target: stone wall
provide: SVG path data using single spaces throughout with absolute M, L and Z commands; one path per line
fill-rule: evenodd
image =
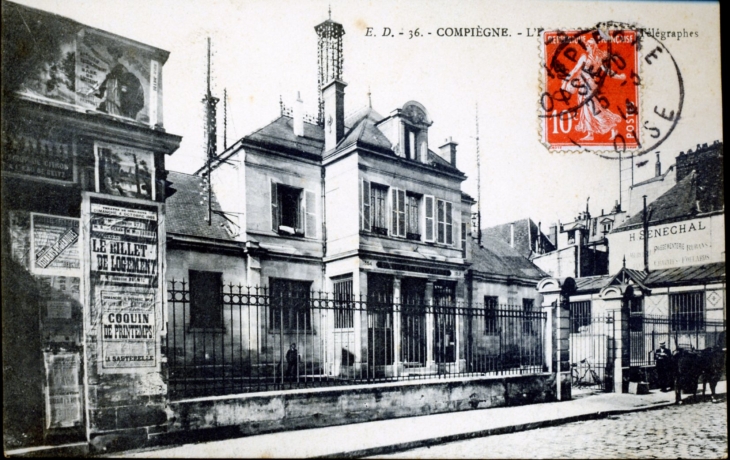
M 158 442 L 165 442 L 177 436 L 181 439 L 213 438 L 222 436 L 250 435 L 279 431 L 355 423 L 394 418 L 556 401 L 555 374 L 538 375 L 480 378 L 435 383 L 403 382 L 374 385 L 353 386 L 334 389 L 328 388 L 193 399 L 171 402 L 169 408 L 172 413 L 166 435 L 158 437 Z

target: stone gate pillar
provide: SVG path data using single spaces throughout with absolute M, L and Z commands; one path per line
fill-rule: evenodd
M 569 345 L 569 336 L 570 330 L 568 305 L 566 293 L 574 288 L 574 282 L 571 277 L 561 284 L 556 278 L 545 278 L 538 283 L 538 292 L 543 296 L 542 309 L 547 315 L 544 334 L 544 360 L 549 372 L 555 373 L 556 382 L 561 382 L 556 387 L 556 399 L 561 400 L 571 399 L 571 380 L 569 359 L 570 355 Z

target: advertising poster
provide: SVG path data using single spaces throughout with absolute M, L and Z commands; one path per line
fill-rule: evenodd
M 154 162 L 153 153 L 139 149 L 113 144 L 98 142 L 94 145 L 97 165 L 97 192 L 106 194 L 144 199 L 153 199 L 155 191 Z
M 21 12 L 9 8 L 9 13 L 3 21 L 3 27 L 8 29 L 7 35 L 18 48 L 6 50 L 16 57 L 14 65 L 22 71 L 13 75 L 7 86 L 27 99 L 46 104 L 71 106 L 84 111 L 94 111 L 154 126 L 159 122 L 157 104 L 160 97 L 161 65 L 158 57 L 149 49 L 74 22 L 51 16 L 43 11 L 26 10 Z M 154 109 L 150 109 L 150 104 L 155 104 Z
M 159 270 L 157 230 L 158 226 L 157 208 L 104 203 L 92 200 L 90 211 L 90 230 L 91 312 L 92 318 L 100 318 L 101 352 L 101 370 L 107 372 L 127 372 L 142 368 L 155 368 L 158 364 L 156 345 L 156 314 L 155 307 L 158 302 L 158 282 Z
M 2 133 L 2 172 L 7 173 L 28 176 L 66 183 L 72 183 L 74 179 L 74 161 L 73 148 L 70 141 L 43 140 L 31 135 L 13 134 L 8 131 Z
M 80 364 L 80 357 L 78 353 L 63 353 L 59 354 L 45 353 L 44 358 L 46 370 L 46 428 L 64 428 L 76 426 L 81 423 L 81 401 L 79 376 Z
M 35 274 L 63 274 L 70 273 L 77 274 L 80 269 L 79 242 L 79 220 L 77 219 L 31 213 L 32 231 L 32 269 Z

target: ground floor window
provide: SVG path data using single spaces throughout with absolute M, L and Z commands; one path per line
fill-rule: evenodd
M 335 309 L 334 327 L 338 329 L 349 328 L 354 327 L 353 279 L 352 275 L 347 275 L 333 279 L 333 285 Z
M 276 278 L 270 280 L 270 294 L 269 325 L 271 329 L 298 330 L 306 330 L 311 329 L 310 298 L 311 281 L 304 281 Z
M 497 296 L 484 296 L 485 320 L 485 334 L 494 334 L 498 332 L 497 318 L 498 298 Z
M 586 301 L 570 302 L 569 304 L 571 333 L 580 333 L 581 328 L 591 324 L 592 306 L 592 302 L 588 300 Z
M 190 296 L 190 327 L 197 328 L 223 328 L 222 273 L 218 272 L 189 270 L 189 276 L 190 284 L 189 288 Z
M 704 301 L 704 292 L 693 292 L 673 293 L 669 295 L 669 303 L 670 323 L 671 331 L 683 332 L 684 331 L 700 331 L 704 330 L 704 312 L 705 308 Z

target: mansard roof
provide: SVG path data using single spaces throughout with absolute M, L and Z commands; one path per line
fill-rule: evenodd
M 708 213 L 724 210 L 724 173 L 723 168 L 711 163 L 700 163 L 688 174 L 662 195 L 647 206 L 650 224 L 666 223 L 689 219 Z M 639 212 L 613 231 L 616 232 L 625 231 L 642 226 L 643 221 L 643 212 Z M 722 165 L 722 153 L 719 157 L 719 164 Z
M 547 276 L 545 272 L 524 257 L 515 249 L 497 237 L 493 236 L 483 236 L 482 241 L 482 248 L 475 244 L 473 246 L 471 271 L 485 275 L 510 278 L 515 279 L 532 280 L 537 281 Z
M 204 181 L 202 177 L 169 170 L 167 178 L 176 192 L 166 200 L 166 230 L 168 234 L 176 234 L 201 238 L 233 241 L 225 228 L 227 224 L 225 217 L 212 213 L 212 224 L 208 225 L 206 220 L 208 213 L 207 203 L 203 198 L 208 196 L 201 185 Z M 212 206 L 216 211 L 221 209 L 215 194 L 212 194 Z
M 304 121 L 303 125 L 304 129 L 304 135 L 300 136 L 294 135 L 293 124 L 293 119 L 288 116 L 282 115 L 267 125 L 252 133 L 244 137 L 244 144 L 250 144 L 278 151 L 283 151 L 291 153 L 303 153 L 307 156 L 321 158 L 322 153 L 324 146 L 324 132 L 321 126 Z

